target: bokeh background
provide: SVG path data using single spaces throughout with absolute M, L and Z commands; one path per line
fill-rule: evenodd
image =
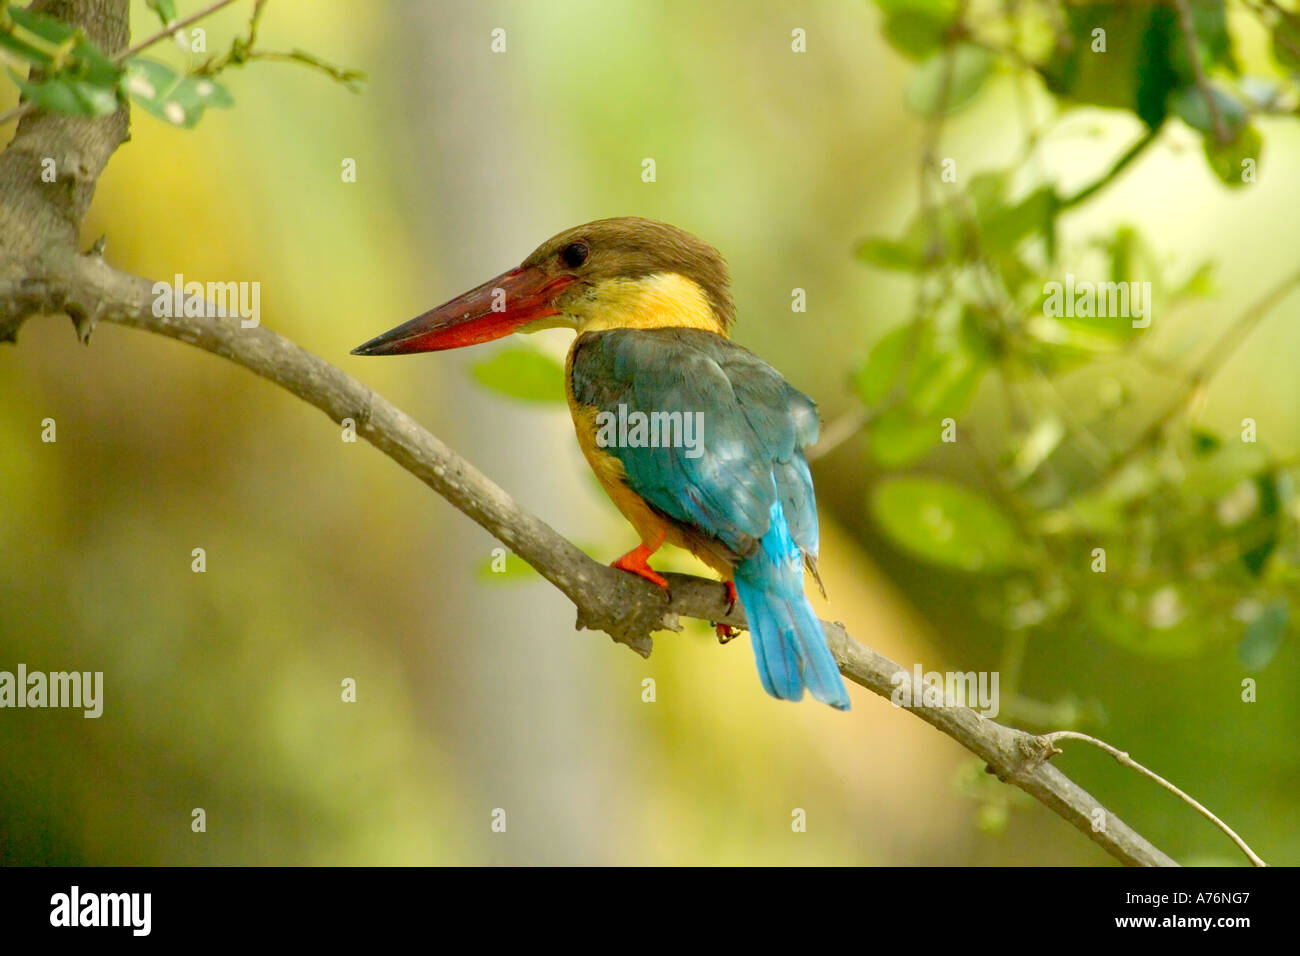
M 0 348 L 0 669 L 103 670 L 106 704 L 98 721 L 70 711 L 0 711 L 0 861 L 9 864 L 1108 864 L 1109 858 L 1055 816 L 986 777 L 973 757 L 914 717 L 854 687 L 852 712 L 775 702 L 760 692 L 747 639 L 721 648 L 704 625 L 661 636 L 649 661 L 573 625 L 573 608 L 536 576 L 484 574 L 495 540 L 365 443 L 349 445 L 320 413 L 235 366 L 177 343 L 106 325 L 82 348 L 65 319 L 29 322 L 17 347 Z M 586 473 L 563 407 L 513 402 L 476 385 L 469 367 L 493 350 L 380 360 L 349 356 L 358 343 L 512 265 L 554 232 L 597 217 L 638 214 L 671 222 L 708 239 L 729 257 L 740 318 L 735 338 L 775 364 L 833 420 L 855 404 L 850 382 L 873 342 L 907 313 L 907 278 L 868 270 L 852 253 L 862 236 L 894 230 L 914 211 L 922 125 L 902 107 L 908 64 L 882 40 L 880 9 L 864 0 L 832 0 L 794 11 L 784 2 L 271 2 L 260 37 L 266 48 L 301 48 L 369 74 L 360 96 L 294 64 L 257 63 L 223 77 L 237 104 L 182 132 L 140 113 L 99 184 L 84 239 L 107 234 L 109 261 L 139 275 L 261 282 L 263 322 L 383 392 L 597 559 L 611 561 L 636 541 Z M 1119 746 L 1201 799 L 1275 864 L 1300 861 L 1295 640 L 1290 636 L 1263 672 L 1246 674 L 1230 642 L 1184 657 L 1150 658 L 1078 633 L 1036 636 L 1025 649 L 1022 691 Z M 1248 191 L 1228 192 L 1211 177 L 1192 133 L 1175 131 L 1071 225 L 1134 219 L 1171 263 L 1219 262 L 1219 294 L 1176 333 L 1194 339 L 1259 294 L 1300 241 L 1293 186 L 1300 174 L 1300 132 L 1268 127 L 1269 175 Z M 998 668 L 1007 633 L 972 610 L 986 578 L 932 570 L 895 550 L 868 517 L 867 494 L 878 472 L 855 439 L 816 463 L 831 615 L 883 654 L 933 670 Z M 1198 415 L 1220 428 L 1254 416 L 1279 454 L 1296 454 L 1300 385 L 1292 369 L 1300 338 L 1293 303 L 1263 324 L 1213 384 Z M 1071 749 L 1059 764 L 1114 811 L 1181 862 L 1239 862 L 1227 840 L 1185 806 L 1097 752 Z M 947 145 L 970 169 L 1003 164 L 1019 150 L 1012 85 L 995 80 L 977 105 L 949 124 Z M 1063 182 L 1085 182 L 1132 138 L 1132 117 L 1085 110 L 1044 153 Z M 209 22 L 209 50 L 224 49 L 248 15 L 240 5 Z M 156 28 L 143 3 L 133 4 L 133 36 Z M 569 340 L 551 331 L 536 344 L 561 356 Z M 1242 677 L 1259 680 L 1258 702 L 1240 702 Z M 807 289 L 808 312 L 790 312 L 793 287 Z M 355 678 L 358 702 L 341 703 L 340 681 Z M 794 27 L 807 30 L 807 54 L 791 53 Z M 39 441 L 44 418 L 57 420 L 57 443 Z M 791 832 L 792 809 L 807 810 L 807 833 Z M 193 548 L 207 549 L 207 572 L 191 572 Z M 506 30 L 507 52 L 491 53 L 491 30 Z M 207 811 L 207 832 L 190 831 L 194 807 Z M 642 158 L 656 159 L 657 182 L 642 182 Z M 357 182 L 341 181 L 343 159 L 356 159 Z M 491 832 L 493 809 L 506 810 L 507 832 Z M 656 702 L 642 702 L 643 679 L 655 678 Z

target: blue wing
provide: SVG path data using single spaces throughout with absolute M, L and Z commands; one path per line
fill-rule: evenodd
M 745 349 L 712 332 L 682 328 L 642 330 L 622 329 L 583 334 L 574 347 L 571 384 L 577 402 L 617 416 L 622 405 L 624 414 L 682 413 L 701 426 L 694 443 L 650 448 L 615 443 L 604 448 L 624 465 L 628 485 L 659 512 L 717 538 L 740 559 L 753 554 L 770 527 L 773 503 L 779 498 L 794 541 L 808 558 L 815 558 L 818 546 L 817 514 L 812 484 L 803 449 L 817 440 L 818 420 L 814 402 L 788 384 L 777 371 Z

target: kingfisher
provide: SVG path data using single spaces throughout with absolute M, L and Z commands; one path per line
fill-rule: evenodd
M 673 225 L 642 218 L 621 217 L 595 221 L 564 231 L 543 243 L 518 266 L 362 344 L 352 354 L 389 355 L 439 351 L 484 343 L 514 333 L 569 327 L 577 333 L 565 363 L 565 389 L 580 448 L 607 494 L 640 536 L 640 544 L 612 564 L 668 590 L 668 581 L 651 567 L 648 559 L 666 542 L 690 551 L 721 576 L 732 607 L 737 599 L 745 611 L 762 687 L 775 698 L 800 701 L 806 688 L 815 699 L 846 711 L 850 701 L 821 624 L 804 592 L 804 569 L 817 581 L 818 521 L 813 484 L 804 451 L 818 439 L 819 419 L 814 401 L 787 383 L 772 366 L 728 338 L 736 314 L 726 262 L 715 248 Z M 733 631 L 720 624 L 719 639 L 729 639 Z

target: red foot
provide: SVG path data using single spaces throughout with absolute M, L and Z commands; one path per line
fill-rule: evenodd
M 738 635 L 738 630 L 727 624 L 715 624 L 715 630 L 719 644 L 725 644 Z M 727 604 L 726 614 L 731 614 L 738 601 L 738 595 L 733 581 L 724 581 L 725 597 Z
M 653 548 L 643 543 L 612 563 L 611 567 L 627 571 L 649 580 L 663 590 L 668 591 L 669 585 L 667 579 L 653 570 L 648 563 L 648 559 L 657 549 L 657 545 Z

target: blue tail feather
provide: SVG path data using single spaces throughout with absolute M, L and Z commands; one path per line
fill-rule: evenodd
M 734 582 L 740 602 L 746 612 L 759 674 L 765 690 L 776 698 L 800 701 L 806 686 L 814 698 L 842 710 L 850 709 L 848 695 L 822 627 L 804 593 L 802 555 L 792 539 L 779 500 L 772 507 L 770 528 L 756 553 L 736 566 Z

